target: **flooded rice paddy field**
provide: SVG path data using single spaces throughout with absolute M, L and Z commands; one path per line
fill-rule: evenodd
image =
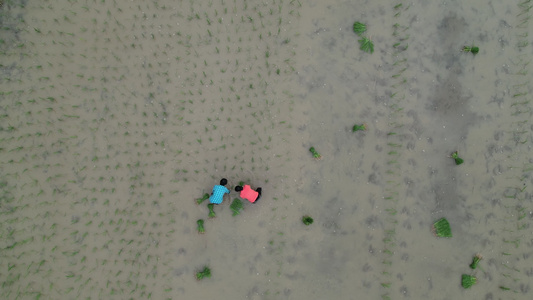
M 103 0 L 27 1 L 3 0 L 0 10 L 1 33 L 0 126 L 0 294 L 3 299 L 320 299 L 530 299 L 532 270 L 532 138 L 530 1 L 449 1 L 435 2 L 240 0 L 184 1 L 119 1 Z M 229 203 L 239 196 L 232 188 L 242 182 L 264 189 L 258 204 L 244 203 L 244 209 L 234 217 Z M 231 191 L 210 219 L 207 204 L 195 202 L 224 177 Z M 450 222 L 452 238 L 437 238 L 431 224 L 443 217 Z M 373 42 L 373 53 L 363 52 L 358 41 L 365 38 Z M 477 282 L 469 288 L 462 288 L 462 274 L 474 276 Z M 367 25 L 360 37 L 352 30 L 356 20 Z M 197 281 L 196 274 L 207 265 L 212 275 Z M 469 266 L 477 253 L 483 257 L 475 270 Z M 462 51 L 464 46 L 479 46 L 478 54 Z M 198 234 L 197 220 L 204 219 L 205 234 Z M 306 214 L 315 220 L 309 227 L 301 222 Z M 455 152 L 465 162 L 457 166 L 451 155 Z M 366 130 L 353 131 L 353 126 L 365 124 Z M 322 156 L 313 159 L 311 146 Z

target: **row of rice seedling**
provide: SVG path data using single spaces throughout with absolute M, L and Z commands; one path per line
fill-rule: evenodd
M 529 93 L 529 87 L 530 81 L 528 72 L 530 59 L 526 53 L 531 47 L 528 38 L 531 2 L 527 0 L 519 3 L 517 8 L 516 21 L 514 28 L 516 56 L 511 58 L 511 71 L 509 80 L 511 84 L 508 97 L 508 105 L 513 120 L 509 132 L 510 137 L 507 143 L 512 152 L 508 155 L 510 164 L 507 168 L 506 175 L 510 178 L 515 178 L 515 184 L 505 188 L 501 199 L 503 208 L 506 212 L 506 222 L 500 233 L 502 248 L 500 255 L 501 265 L 501 276 L 497 286 L 504 296 L 509 293 L 515 295 L 528 293 L 524 290 L 524 286 L 528 280 L 524 275 L 527 271 L 527 265 L 522 262 L 527 247 L 523 244 L 526 242 L 530 223 L 528 219 L 532 209 L 531 204 L 527 201 L 529 197 L 528 179 L 533 169 L 526 154 L 529 148 L 531 133 L 530 122 L 532 107 L 530 103 L 531 97 Z
M 397 235 L 397 226 L 399 222 L 398 213 L 401 201 L 405 197 L 406 191 L 402 175 L 406 170 L 402 170 L 401 157 L 405 147 L 404 140 L 408 133 L 404 129 L 403 108 L 409 86 L 405 73 L 408 68 L 407 56 L 403 53 L 408 47 L 409 28 L 404 17 L 408 12 L 408 7 L 401 3 L 392 8 L 394 23 L 392 27 L 394 44 L 392 53 L 393 59 L 391 72 L 392 90 L 388 100 L 389 113 L 388 118 L 387 147 L 386 176 L 386 184 L 383 197 L 384 217 L 383 249 L 380 251 L 383 255 L 380 283 L 382 290 L 381 295 L 382 299 L 389 299 L 393 298 L 395 288 L 394 263 L 398 253 L 396 247 L 400 241 Z

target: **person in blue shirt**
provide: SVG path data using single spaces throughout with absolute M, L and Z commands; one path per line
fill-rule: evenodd
M 214 185 L 212 193 L 209 199 L 211 204 L 212 203 L 214 204 L 218 204 L 222 203 L 224 194 L 229 194 L 230 192 L 231 191 L 224 186 L 227 184 L 227 179 L 223 178 L 220 181 L 220 185 Z

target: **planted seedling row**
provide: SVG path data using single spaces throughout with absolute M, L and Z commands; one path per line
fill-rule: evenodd
M 385 163 L 385 175 L 386 181 L 382 205 L 385 218 L 383 238 L 382 260 L 383 268 L 382 274 L 380 280 L 380 285 L 383 289 L 382 294 L 382 299 L 390 299 L 394 288 L 395 279 L 392 275 L 392 270 L 395 260 L 396 246 L 399 242 L 397 233 L 398 215 L 398 204 L 405 194 L 405 186 L 402 182 L 402 166 L 400 162 L 403 153 L 404 143 L 403 102 L 405 98 L 405 92 L 408 87 L 404 74 L 408 69 L 408 65 L 406 55 L 402 52 L 408 49 L 407 42 L 409 35 L 409 27 L 401 25 L 404 23 L 404 13 L 409 9 L 401 4 L 398 4 L 392 7 L 392 11 L 395 22 L 391 29 L 394 42 L 392 46 L 393 59 L 391 72 L 392 86 L 393 89 L 389 99 L 389 104 L 388 129 L 385 148 L 387 155 Z
M 509 233 L 501 238 L 502 244 L 501 260 L 502 270 L 499 288 L 502 291 L 510 291 L 520 294 L 521 286 L 529 280 L 523 276 L 524 267 L 516 263 L 516 258 L 522 255 L 524 251 L 523 239 L 529 224 L 526 220 L 531 207 L 523 206 L 527 198 L 529 185 L 527 179 L 532 171 L 527 155 L 523 157 L 523 151 L 527 151 L 531 133 L 530 113 L 533 109 L 530 103 L 529 87 L 531 83 L 529 72 L 530 57 L 522 52 L 530 45 L 529 38 L 530 12 L 531 4 L 528 0 L 518 3 L 517 24 L 513 27 L 514 49 L 517 55 L 511 57 L 509 77 L 510 85 L 508 106 L 513 121 L 510 126 L 513 130 L 508 130 L 510 137 L 507 143 L 510 150 L 508 157 L 512 159 L 506 173 L 509 178 L 517 178 L 516 183 L 505 188 L 502 193 L 508 218 L 503 231 Z

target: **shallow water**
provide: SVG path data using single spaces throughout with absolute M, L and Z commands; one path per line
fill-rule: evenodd
M 1 11 L 2 35 L 1 123 L 0 274 L 2 299 L 194 299 L 202 298 L 245 299 L 529 299 L 533 270 L 532 255 L 531 132 L 529 19 L 531 2 L 464 2 L 299 1 L 72 1 L 4 1 Z M 239 216 L 233 216 L 229 205 L 237 195 L 234 191 L 215 210 L 217 217 L 209 220 L 207 206 L 195 202 L 224 176 L 232 188 L 241 181 L 264 188 L 262 199 L 256 204 L 247 203 Z M 373 54 L 362 52 L 352 28 L 354 21 L 364 22 L 375 49 Z M 435 238 L 430 225 L 443 216 L 450 222 L 453 238 Z M 475 275 L 478 282 L 468 290 L 461 287 L 461 274 Z M 206 264 L 213 276 L 197 282 L 195 275 Z M 477 269 L 468 268 L 476 252 L 484 255 Z M 466 45 L 480 46 L 477 56 L 460 51 Z M 206 234 L 197 234 L 196 220 L 204 218 Z M 314 223 L 306 227 L 300 220 L 305 214 L 314 217 Z M 456 150 L 465 163 L 457 166 L 450 155 Z M 365 123 L 368 130 L 352 132 L 353 125 Z M 314 147 L 323 158 L 314 160 L 308 148 Z

